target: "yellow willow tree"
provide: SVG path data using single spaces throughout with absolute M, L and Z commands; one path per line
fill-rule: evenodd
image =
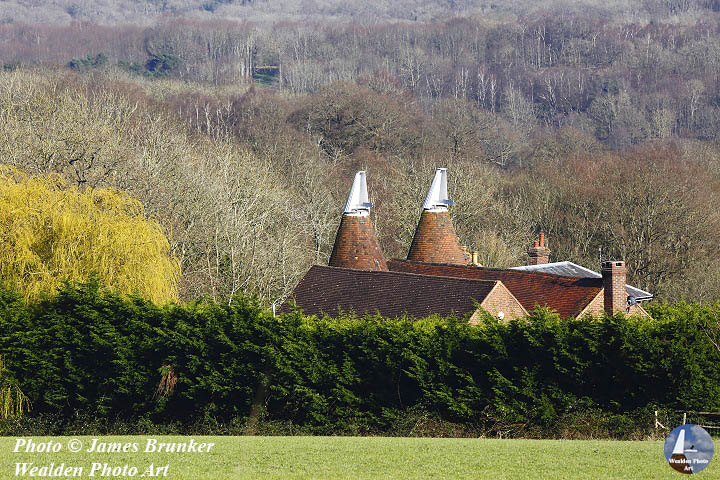
M 137 293 L 158 303 L 176 299 L 180 272 L 179 262 L 171 254 L 168 240 L 157 223 L 145 217 L 142 204 L 125 193 L 114 189 L 87 189 L 81 192 L 76 187 L 67 187 L 59 176 L 32 177 L 14 167 L 0 166 L 0 282 L 31 300 L 56 292 L 63 281 L 84 281 L 95 274 L 110 288 L 122 293 Z
M 21 417 L 26 413 L 30 411 L 31 405 L 29 400 L 17 385 L 15 381 L 9 374 L 5 366 L 4 359 L 0 355 L 0 419 L 7 419 Z

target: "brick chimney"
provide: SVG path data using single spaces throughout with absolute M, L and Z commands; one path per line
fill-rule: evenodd
M 533 246 L 528 248 L 529 265 L 536 265 L 545 264 L 549 262 L 550 249 L 545 246 L 545 238 L 544 233 L 540 233 L 539 240 L 535 241 Z
M 447 173 L 445 168 L 437 168 L 434 178 L 423 205 L 423 210 L 412 241 L 408 256 L 408 260 L 431 263 L 438 263 L 467 265 L 469 257 L 462 247 L 453 226 L 449 215 L 448 206 L 454 203 L 448 199 L 447 190 Z
M 605 312 L 610 315 L 620 312 L 627 312 L 626 272 L 625 262 L 614 260 L 603 262 L 601 271 L 603 283 L 604 307 Z
M 388 271 L 386 262 L 378 243 L 374 227 L 369 217 L 369 210 L 372 206 L 368 199 L 366 180 L 366 175 L 364 171 L 358 171 L 356 175 L 346 203 L 344 212 L 336 235 L 335 242 L 329 261 L 330 266 L 349 268 L 360 270 L 375 270 Z

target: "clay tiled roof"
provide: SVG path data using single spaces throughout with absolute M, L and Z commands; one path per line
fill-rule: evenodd
M 574 278 L 538 272 L 454 265 L 414 262 L 408 260 L 392 259 L 387 262 L 388 268 L 392 271 L 444 277 L 464 278 L 482 280 L 500 280 L 522 305 L 529 312 L 537 306 L 546 307 L 556 311 L 563 318 L 576 317 L 598 294 L 602 289 L 602 278 Z
M 368 216 L 359 216 L 343 215 L 337 232 L 333 250 L 329 262 L 330 266 L 350 268 L 361 270 L 387 270 L 386 262 L 378 243 L 373 225 Z
M 334 267 L 313 266 L 296 287 L 292 296 L 306 315 L 325 313 L 334 316 L 338 311 L 375 314 L 379 312 L 383 317 L 396 318 L 407 314 L 414 317 L 423 318 L 433 314 L 444 316 L 455 314 L 460 316 L 476 310 L 476 302 L 481 303 L 498 282 L 492 281 L 429 276 L 398 272 L 365 271 Z M 287 311 L 288 307 L 286 303 L 280 311 Z
M 407 259 L 417 261 L 456 264 L 466 265 L 468 260 L 461 246 L 448 212 L 444 211 L 439 212 L 423 211 L 416 229 Z
M 512 270 L 534 271 L 553 274 L 567 277 L 588 278 L 601 278 L 601 274 L 592 270 L 569 261 L 556 262 L 537 265 L 527 265 L 511 267 Z M 634 296 L 641 301 L 645 301 L 652 298 L 653 294 L 630 285 L 626 285 L 627 294 Z

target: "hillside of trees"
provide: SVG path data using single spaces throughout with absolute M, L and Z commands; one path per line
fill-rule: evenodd
M 684 20 L 701 18 L 705 10 L 717 11 L 720 7 L 717 0 L 612 0 L 604 2 L 592 0 L 498 0 L 475 2 L 468 0 L 422 0 L 347 2 L 336 0 L 121 0 L 111 1 L 71 0 L 56 0 L 49 2 L 18 0 L 1 0 L 0 23 L 10 23 L 14 21 L 49 24 L 68 24 L 74 22 L 83 22 L 108 25 L 125 23 L 146 24 L 169 18 L 225 19 L 270 22 L 291 20 L 300 21 L 347 22 L 370 24 L 381 22 L 427 22 L 445 18 L 479 15 L 501 18 L 514 15 L 535 14 L 550 10 L 589 14 L 604 17 L 620 16 L 635 22 L 644 22 L 654 19 L 671 17 Z
M 181 300 L 207 296 L 220 300 L 240 292 L 256 293 L 267 305 L 282 303 L 310 265 L 327 261 L 353 171 L 366 168 L 380 243 L 387 257 L 405 257 L 434 166 L 448 166 L 454 223 L 464 245 L 479 251 L 483 265 L 504 267 L 525 264 L 525 251 L 539 230 L 546 233 L 554 260 L 570 260 L 597 270 L 598 254 L 627 260 L 631 283 L 667 299 L 710 300 L 720 298 L 720 214 L 716 207 L 720 193 L 720 6 L 711 1 L 629 1 L 565 5 L 555 2 L 497 2 L 469 12 L 463 2 L 451 2 L 438 13 L 410 23 L 392 14 L 371 22 L 332 16 L 334 20 L 235 21 L 210 11 L 198 17 L 183 14 L 124 19 L 90 18 L 97 24 L 46 19 L 46 24 L 4 21 L 0 29 L 0 161 L 39 177 L 55 173 L 79 189 L 118 188 L 142 202 L 145 215 L 160 223 L 184 272 L 178 289 Z M 224 3 L 217 9 L 268 9 L 283 2 Z M 157 13 L 159 2 L 116 2 L 115 8 L 143 5 Z M 0 18 L 21 3 L 0 1 Z
M 3 0 L 0 21 L 29 21 L 35 23 L 66 24 L 77 21 L 104 24 L 133 23 L 148 24 L 160 19 L 184 17 L 208 19 L 213 18 L 262 21 L 293 20 L 354 21 L 425 21 L 444 16 L 473 13 L 477 11 L 508 10 L 512 3 L 504 0 L 486 3 L 479 5 L 468 0 L 451 1 L 411 0 L 400 2 L 381 1 L 359 2 L 345 2 L 337 0 L 141 0 L 121 0 L 100 2 L 89 0 L 58 0 L 51 2 L 30 2 L 19 0 Z
M 362 84 L 381 93 L 405 93 L 432 116 L 438 99 L 464 100 L 483 112 L 498 113 L 508 121 L 522 141 L 539 129 L 570 127 L 585 131 L 616 149 L 650 139 L 673 137 L 715 139 L 720 123 L 717 93 L 720 68 L 720 5 L 713 2 L 643 2 L 642 15 L 590 8 L 584 11 L 552 4 L 545 10 L 536 7 L 522 13 L 501 15 L 493 13 L 461 16 L 429 22 L 360 24 L 349 22 L 261 22 L 168 18 L 147 26 L 129 25 L 102 26 L 78 22 L 66 25 L 27 24 L 15 21 L 0 25 L 0 60 L 6 69 L 39 64 L 62 65 L 80 71 L 118 69 L 148 77 L 172 77 L 191 82 L 231 85 L 256 81 L 296 96 L 316 93 L 325 85 L 338 81 Z M 502 152 L 501 162 L 516 162 L 511 150 Z
M 620 15 L 633 21 L 646 21 L 652 18 L 672 16 L 686 18 L 698 18 L 706 10 L 718 10 L 717 0 L 613 0 L 602 2 L 594 0 L 497 0 L 476 2 L 468 0 L 421 0 L 346 2 L 339 0 L 126 0 L 104 1 L 80 0 L 56 0 L 49 2 L 18 0 L 1 0 L 0 23 L 23 22 L 50 24 L 65 24 L 80 22 L 110 25 L 115 24 L 150 24 L 163 19 L 178 18 L 249 20 L 261 22 L 297 21 L 348 22 L 367 24 L 382 22 L 424 22 L 453 17 L 479 15 L 502 17 L 519 14 L 533 14 L 551 9 L 573 12 L 584 12 L 606 17 Z
M 720 150 L 715 142 L 684 139 L 658 140 L 613 151 L 585 132 L 570 128 L 550 130 L 515 145 L 517 166 L 499 166 L 496 155 L 518 134 L 501 115 L 485 112 L 464 100 L 446 99 L 436 103 L 436 115 L 426 113 L 405 94 L 380 93 L 353 83 L 333 83 L 313 95 L 287 97 L 276 91 L 252 87 L 237 95 L 223 88 L 191 85 L 173 80 L 152 80 L 121 74 L 80 74 L 64 70 L 20 70 L 0 74 L 0 159 L 35 175 L 57 173 L 77 188 L 115 187 L 128 192 L 143 203 L 146 214 L 160 223 L 171 238 L 172 251 L 182 264 L 181 298 L 195 298 L 206 294 L 218 299 L 242 291 L 252 291 L 271 303 L 282 302 L 311 264 L 327 262 L 349 184 L 356 169 L 367 168 L 371 199 L 376 205 L 373 217 L 385 255 L 405 257 L 434 166 L 443 165 L 450 169 L 450 192 L 457 206 L 451 211 L 460 239 L 472 249 L 478 249 L 485 266 L 512 266 L 526 262 L 525 250 L 539 230 L 546 231 L 554 259 L 566 259 L 597 268 L 599 247 L 606 256 L 627 259 L 631 282 L 667 298 L 713 299 L 720 289 L 720 261 L 713 245 L 720 232 L 718 209 Z

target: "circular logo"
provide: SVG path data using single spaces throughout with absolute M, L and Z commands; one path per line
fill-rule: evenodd
M 706 430 L 697 425 L 691 424 L 685 424 L 672 430 L 666 438 L 664 446 L 664 451 L 665 457 L 671 467 L 678 472 L 686 474 L 692 474 L 700 472 L 708 466 L 713 456 L 714 450 L 714 445 L 711 437 Z

